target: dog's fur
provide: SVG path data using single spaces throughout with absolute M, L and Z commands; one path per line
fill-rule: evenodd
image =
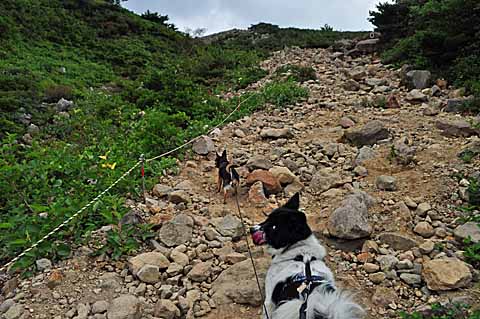
M 235 169 L 229 162 L 227 156 L 226 150 L 224 150 L 220 156 L 217 152 L 215 162 L 217 169 L 218 167 L 217 188 L 217 193 L 223 190 L 224 196 L 224 203 L 226 202 L 227 196 L 230 192 L 236 193 L 238 187 L 240 182 L 240 178 L 238 173 Z
M 268 270 L 265 285 L 265 304 L 269 319 L 299 319 L 300 309 L 304 301 L 300 295 L 296 298 L 297 290 L 293 289 L 294 299 L 283 301 L 278 300 L 284 283 L 296 275 L 304 275 L 306 271 L 306 264 L 310 263 L 312 275 L 323 277 L 324 281 L 319 285 L 312 289 L 308 297 L 306 319 L 351 319 L 362 318 L 363 314 L 362 308 L 354 302 L 348 294 L 339 290 L 335 286 L 334 276 L 323 260 L 326 254 L 325 248 L 321 245 L 308 226 L 305 214 L 299 211 L 299 194 L 297 193 L 283 206 L 271 212 L 266 221 L 251 228 L 253 242 L 258 245 L 267 244 L 267 251 L 273 255 L 272 264 Z M 264 313 L 264 318 L 268 317 Z

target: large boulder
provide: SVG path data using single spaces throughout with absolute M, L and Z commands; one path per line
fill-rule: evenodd
M 390 232 L 386 232 L 388 233 L 384 233 L 380 234 L 378 238 L 381 243 L 387 244 L 392 248 L 396 250 L 401 250 L 405 251 L 413 248 L 414 247 L 418 245 L 417 241 L 409 236 L 400 233 Z
M 473 135 L 480 134 L 480 129 L 472 127 L 470 123 L 464 120 L 450 121 L 442 120 L 436 121 L 436 127 L 441 130 L 441 134 L 447 137 L 469 137 Z
M 405 81 L 405 85 L 409 88 L 412 89 L 424 89 L 430 87 L 431 81 L 431 75 L 430 71 L 424 70 L 412 70 L 406 73 Z
M 237 217 L 231 214 L 225 215 L 227 216 L 212 219 L 211 223 L 219 233 L 223 236 L 231 237 L 234 239 L 240 238 L 243 234 L 243 226 L 241 220 Z
M 321 193 L 330 189 L 337 186 L 342 185 L 342 179 L 339 173 L 335 171 L 331 168 L 322 168 L 316 173 L 315 173 L 310 182 L 310 187 L 313 192 L 317 193 Z
M 479 243 L 480 241 L 480 227 L 479 223 L 475 222 L 468 222 L 464 224 L 457 227 L 454 231 L 454 235 L 457 240 L 462 241 L 468 238 L 470 238 L 471 239 L 473 243 Z
M 327 226 L 330 234 L 335 237 L 345 239 L 355 239 L 367 237 L 372 233 L 372 227 L 368 220 L 368 208 L 372 206 L 374 202 L 373 198 L 366 193 L 361 191 L 358 191 L 346 197 L 338 208 L 330 215 Z
M 155 251 L 149 252 L 138 255 L 129 259 L 128 265 L 131 272 L 134 276 L 137 276 L 138 272 L 146 265 L 156 266 L 158 269 L 163 270 L 167 269 L 170 263 L 168 259 L 162 253 Z
M 242 304 L 257 306 L 261 305 L 262 301 L 255 278 L 255 274 L 250 260 L 244 260 L 244 261 L 237 263 L 221 273 L 212 285 L 212 298 L 217 305 L 231 304 L 232 302 Z M 269 266 L 271 262 L 270 258 L 255 259 L 255 263 L 263 294 L 264 286 L 264 279 Z
M 201 155 L 207 155 L 215 150 L 215 146 L 211 138 L 207 136 L 200 136 L 193 144 L 192 149 L 194 153 Z
M 368 39 L 360 41 L 357 43 L 355 49 L 364 54 L 368 54 L 373 53 L 378 49 L 378 44 L 380 40 L 381 39 L 376 38 L 374 39 Z
M 264 187 L 268 194 L 275 194 L 281 191 L 282 191 L 282 187 L 280 183 L 276 177 L 270 172 L 265 170 L 254 170 L 254 171 L 250 173 L 247 177 L 246 183 L 249 185 L 253 184 L 259 181 L 262 182 Z
M 465 262 L 451 258 L 447 258 L 443 259 L 437 259 L 431 260 L 423 264 L 423 270 L 422 272 L 423 278 L 430 290 L 439 291 L 444 291 L 466 287 L 472 281 L 472 275 L 469 268 Z
M 367 145 L 375 145 L 378 141 L 389 138 L 389 133 L 388 129 L 384 126 L 382 122 L 377 120 L 369 122 L 359 129 L 353 130 L 349 130 L 345 131 L 344 135 L 344 139 L 350 143 L 354 145 L 359 147 Z

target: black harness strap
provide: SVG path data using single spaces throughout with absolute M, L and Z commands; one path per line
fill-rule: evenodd
M 306 286 L 302 292 L 301 290 L 301 293 L 304 299 L 304 301 L 300 309 L 300 315 L 299 319 L 306 319 L 307 312 L 307 307 L 308 297 L 311 291 L 312 277 L 310 264 L 310 260 L 306 262 L 305 267 L 305 271 L 306 279 L 304 283 Z

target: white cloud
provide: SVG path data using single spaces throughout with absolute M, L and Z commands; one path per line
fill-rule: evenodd
M 296 27 L 317 29 L 327 23 L 337 30 L 370 30 L 374 27 L 367 21 L 369 10 L 374 9 L 379 0 L 250 0 L 178 0 L 172 1 L 130 0 L 122 4 L 127 8 L 138 13 L 148 10 L 168 15 L 170 19 L 180 30 L 202 28 L 206 28 L 208 34 L 235 28 L 246 28 L 259 22 L 267 22 L 279 25 L 283 27 Z

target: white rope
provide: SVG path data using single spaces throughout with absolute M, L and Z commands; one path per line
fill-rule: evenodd
M 62 228 L 68 224 L 77 217 L 84 211 L 88 208 L 95 203 L 127 176 L 136 168 L 143 162 L 150 162 L 166 156 L 171 154 L 183 148 L 201 138 L 201 136 L 198 136 L 174 149 L 154 157 L 146 160 L 140 160 L 120 177 L 108 187 L 93 199 L 87 204 L 80 209 L 78 211 L 39 240 L 21 253 L 16 257 L 6 264 L 0 268 L 0 273 L 7 271 L 7 269 L 25 255 L 58 231 Z M 235 109 L 217 125 L 210 130 L 207 134 L 209 134 L 222 125 L 235 113 L 240 109 L 241 105 L 252 97 L 254 95 L 250 95 L 248 98 L 239 103 Z

